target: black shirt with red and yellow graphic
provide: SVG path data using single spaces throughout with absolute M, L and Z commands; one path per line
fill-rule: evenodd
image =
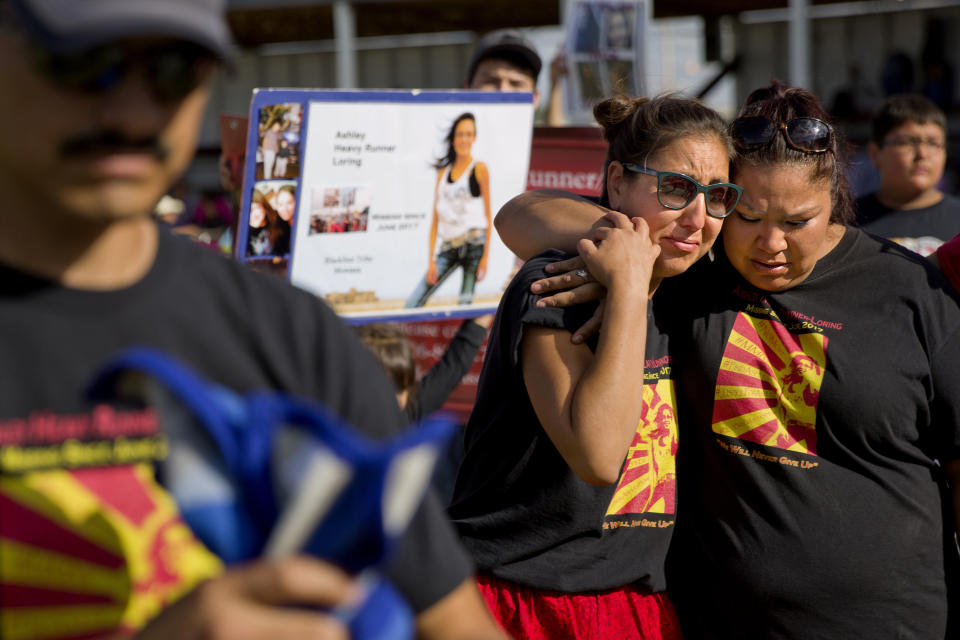
M 200 581 L 222 571 L 222 564 L 189 530 L 154 470 L 168 445 L 159 420 L 151 410 L 89 403 L 84 392 L 98 368 L 120 351 L 136 346 L 157 349 L 195 370 L 202 377 L 234 391 L 277 390 L 318 401 L 371 438 L 388 438 L 404 425 L 383 368 L 327 306 L 311 294 L 162 231 L 155 263 L 143 279 L 124 290 L 84 291 L 66 288 L 0 265 L 0 513 L 0 638 L 88 638 L 116 631 L 133 632 Z M 416 612 L 429 608 L 470 576 L 471 566 L 435 496 L 424 504 L 397 554 L 389 575 Z
M 479 569 L 501 579 L 540 589 L 576 593 L 614 589 L 631 583 L 653 593 L 665 589 L 664 560 L 674 526 L 677 440 L 674 381 L 665 341 L 650 316 L 645 367 L 644 412 L 617 483 L 602 487 L 588 485 L 571 470 L 538 420 L 526 391 L 520 360 L 520 343 L 527 327 L 538 326 L 574 331 L 594 312 L 595 304 L 564 309 L 534 306 L 539 297 L 528 290 L 532 282 L 545 276 L 544 265 L 568 256 L 552 249 L 527 261 L 504 294 L 492 328 L 474 410 L 467 425 L 465 457 L 461 465 L 449 513 Z
M 944 638 L 948 597 L 948 567 L 955 557 L 950 506 L 942 497 L 944 475 L 940 463 L 960 456 L 960 307 L 939 273 L 917 254 L 849 228 L 841 241 L 799 286 L 780 292 L 758 290 L 741 277 L 718 250 L 717 262 L 666 284 L 657 308 L 677 312 L 669 324 L 678 379 L 682 447 L 678 463 L 681 506 L 669 573 L 671 593 L 690 637 L 729 638 Z

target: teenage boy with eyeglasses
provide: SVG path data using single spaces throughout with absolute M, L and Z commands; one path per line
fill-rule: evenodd
M 393 395 L 376 362 L 327 308 L 314 297 L 162 231 L 149 217 L 154 205 L 191 161 L 216 66 L 230 58 L 231 45 L 221 0 L 0 0 L 0 192 L 5 196 L 0 218 L 0 362 L 4 372 L 0 399 L 0 638 L 80 638 L 141 630 L 144 638 L 346 637 L 342 625 L 319 609 L 347 602 L 358 589 L 345 574 L 315 559 L 297 557 L 274 563 L 263 561 L 227 571 L 188 531 L 169 496 L 155 481 L 152 464 L 163 448 L 145 450 L 127 464 L 66 453 L 109 450 L 150 420 L 149 413 L 88 405 L 82 392 L 97 367 L 118 351 L 137 344 L 160 349 L 234 391 L 276 389 L 317 399 L 372 436 L 387 434 L 402 426 Z M 500 637 L 469 577 L 470 566 L 435 500 L 428 500 L 404 541 L 391 576 L 417 613 L 417 630 L 423 638 Z
M 873 119 L 872 136 L 867 148 L 870 159 L 880 175 L 880 188 L 856 201 L 857 221 L 864 230 L 893 240 L 923 255 L 930 255 L 942 244 L 960 232 L 960 200 L 938 189 L 946 164 L 946 117 L 943 111 L 927 98 L 917 94 L 902 94 L 889 97 Z

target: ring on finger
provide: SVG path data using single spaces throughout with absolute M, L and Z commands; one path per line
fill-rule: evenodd
M 584 269 L 582 268 L 575 271 L 575 274 L 581 278 L 585 280 L 587 280 L 589 276 L 588 272 Z

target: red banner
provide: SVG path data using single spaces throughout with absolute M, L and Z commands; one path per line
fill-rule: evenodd
M 531 153 L 531 162 L 528 178 L 527 189 L 561 189 L 582 195 L 599 196 L 601 191 L 603 166 L 607 146 L 601 136 L 601 130 L 597 127 L 535 127 Z
M 440 360 L 451 340 L 464 320 L 460 319 L 407 323 L 403 324 L 405 335 L 410 343 L 417 370 L 417 378 L 421 376 Z M 460 384 L 450 395 L 444 408 L 455 413 L 464 423 L 472 410 L 487 342 L 485 338 L 468 373 L 464 377 Z

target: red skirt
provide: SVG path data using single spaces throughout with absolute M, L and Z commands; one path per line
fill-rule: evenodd
M 477 584 L 490 611 L 504 630 L 517 640 L 683 640 L 674 608 L 664 593 L 646 594 L 633 587 L 626 587 L 612 591 L 580 593 L 574 594 L 530 588 L 482 574 L 477 579 Z

